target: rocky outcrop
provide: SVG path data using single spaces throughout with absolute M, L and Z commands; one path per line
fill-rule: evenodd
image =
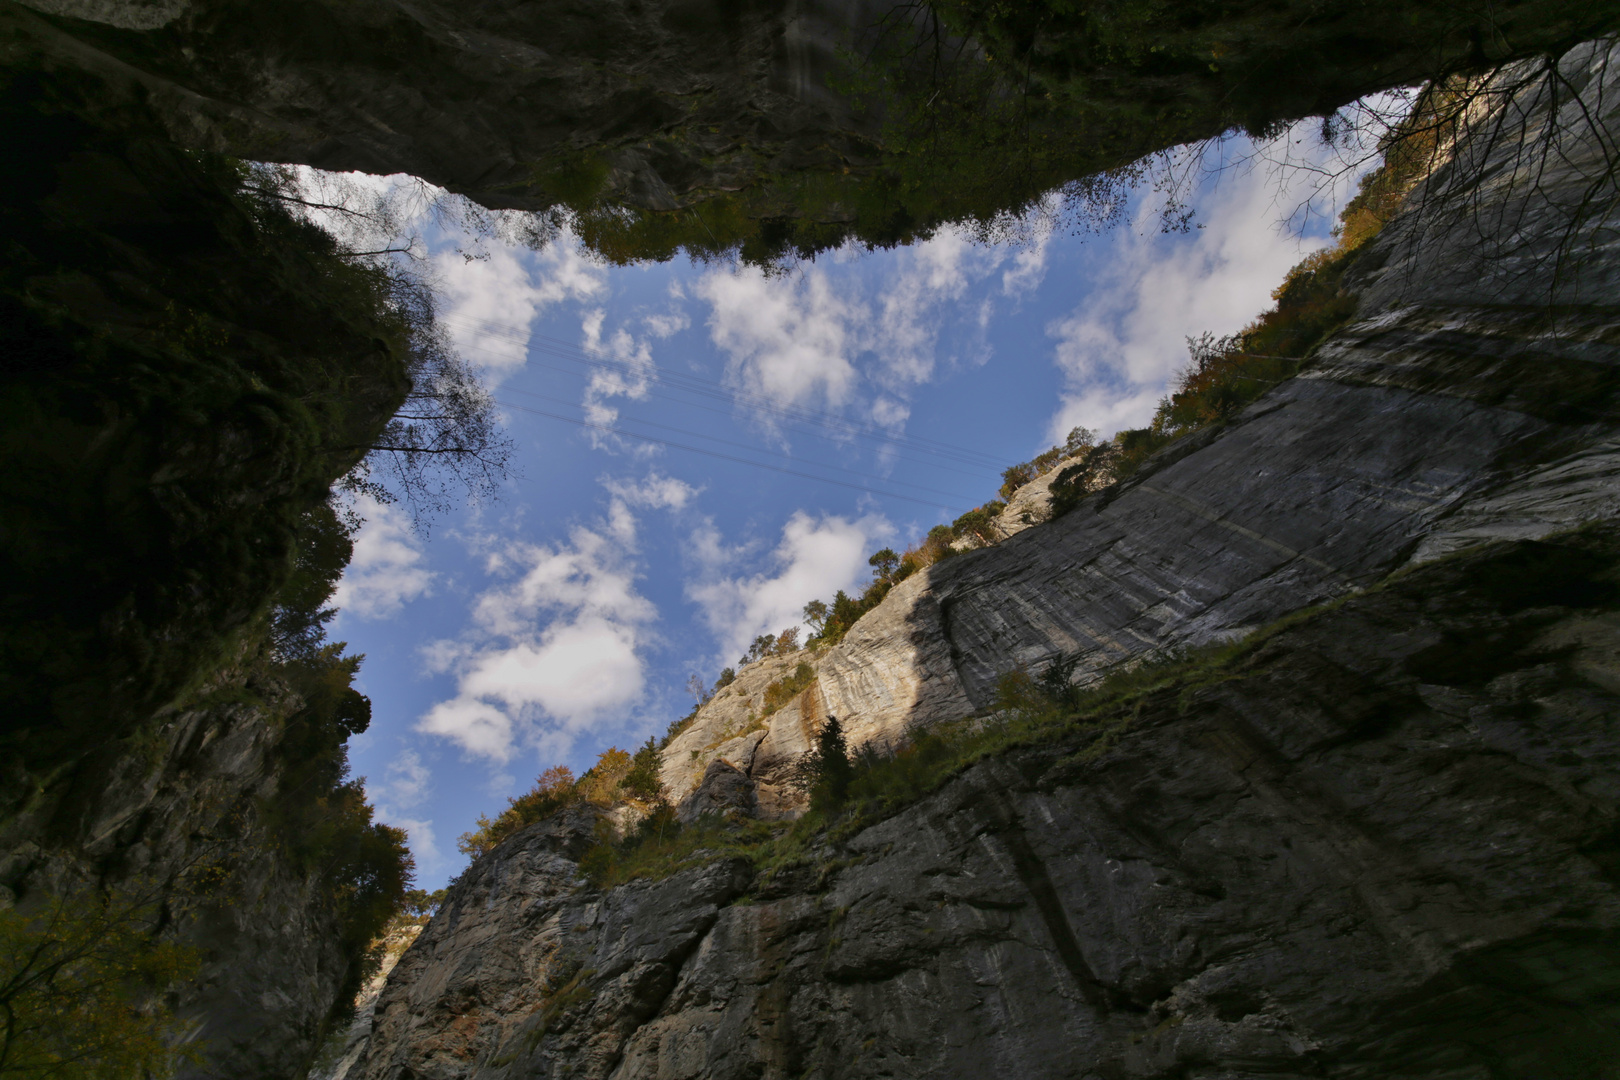
M 384 990 L 364 1075 L 370 1080 L 848 1076 L 927 1077 L 1583 1077 L 1604 1075 L 1620 1045 L 1620 742 L 1620 536 L 1613 528 L 1568 540 L 1507 542 L 1427 567 L 1276 633 L 1237 667 L 1163 691 L 1069 737 L 977 764 L 919 803 L 776 876 L 727 859 L 603 892 L 584 886 L 568 853 L 583 846 L 583 819 L 535 825 L 471 867 Z
M 345 1080 L 365 1055 L 369 1045 L 376 1004 L 391 973 L 404 953 L 420 934 L 424 924 L 408 922 L 390 929 L 378 943 L 381 955 L 376 971 L 367 979 L 354 1000 L 354 1017 L 345 1032 L 328 1037 L 328 1049 L 323 1051 L 322 1058 L 309 1073 L 309 1080 Z
M 1549 309 L 1533 276 L 1458 271 L 1430 227 L 1448 211 L 1435 180 L 1356 268 L 1361 307 L 1304 376 L 1281 385 L 1232 422 L 1186 439 L 1060 518 L 907 578 L 834 647 L 743 669 L 731 698 L 709 703 L 665 753 L 665 777 L 693 810 L 747 773 L 764 816 L 793 812 L 782 776 L 827 714 L 838 715 L 855 742 L 903 740 L 909 726 L 987 714 L 998 673 L 1073 657 L 1085 679 L 1170 649 L 1229 641 L 1294 612 L 1240 652 L 1048 740 L 978 762 L 910 806 L 763 873 L 741 858 L 699 858 L 675 875 L 597 890 L 577 870 L 591 822 L 571 817 L 531 827 L 471 866 L 384 991 L 363 1076 L 371 1080 L 848 1076 L 1182 1078 L 1567 1078 L 1608 1076 L 1620 1044 L 1620 528 L 1614 522 L 1620 320 L 1612 284 L 1620 256 L 1601 220 L 1569 212 L 1602 154 L 1573 138 L 1545 158 L 1535 195 L 1514 187 L 1515 161 L 1487 156 L 1482 206 L 1519 219 L 1527 260 L 1542 238 L 1576 236 L 1588 275 L 1569 302 Z M 817 680 L 758 730 L 736 730 L 766 685 L 803 660 Z M 1563 78 L 1612 110 L 1604 49 L 1565 56 Z

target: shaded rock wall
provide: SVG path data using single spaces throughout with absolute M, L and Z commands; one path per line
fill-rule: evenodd
M 610 0 L 586 4 L 322 3 L 64 3 L 48 0 L 31 7 L 64 18 L 50 23 L 7 3 L 6 30 L 45 53 L 128 73 L 155 100 L 177 141 L 259 160 L 294 161 L 329 169 L 411 174 L 474 196 L 487 205 L 542 209 L 603 179 L 623 202 L 657 211 L 685 204 L 695 192 L 739 189 L 768 168 L 836 172 L 871 159 L 870 121 L 861 122 L 825 82 L 839 51 L 894 4 L 880 0 L 828 0 L 782 5 Z M 586 151 L 609 172 L 604 178 L 571 171 Z
M 231 674 L 291 574 L 302 520 L 374 439 L 409 388 L 401 340 L 325 235 L 239 198 L 236 165 L 170 146 L 150 112 L 90 74 L 20 65 L 0 71 L 0 118 L 10 139 L 0 166 L 0 686 L 0 887 L 26 911 L 52 896 L 99 888 L 157 903 L 161 930 L 201 949 L 203 973 L 172 1002 L 203 1057 L 202 1075 L 281 1080 L 301 1075 L 350 972 L 338 920 L 316 870 L 295 864 L 266 836 L 261 809 L 283 787 L 281 742 L 301 702 L 281 683 Z
M 276 748 L 286 720 L 302 702 L 278 681 L 251 682 L 229 675 L 212 681 L 199 705 L 162 716 L 134 735 L 103 747 L 47 786 L 13 772 L 7 779 L 32 790 L 27 803 L 0 823 L 0 887 L 26 910 L 40 895 L 93 886 L 155 901 L 164 937 L 197 947 L 203 966 L 193 983 L 172 989 L 170 1001 L 188 1043 L 200 1049 L 201 1063 L 182 1067 L 181 1080 L 205 1077 L 281 1080 L 302 1076 L 325 1033 L 326 1020 L 351 974 L 341 946 L 342 929 L 323 895 L 318 869 L 294 866 L 266 834 L 260 811 L 279 792 L 280 779 Z
M 1102 29 L 1070 26 L 1062 43 L 1043 33 L 1065 17 L 1018 30 L 987 72 L 973 66 L 986 54 L 941 28 L 929 6 L 884 0 L 799 0 L 783 5 L 736 0 L 508 0 L 470 5 L 438 0 L 284 0 L 271 6 L 242 0 L 34 0 L 0 6 L 0 38 L 63 65 L 114 75 L 157 107 L 176 142 L 249 158 L 420 176 L 493 207 L 608 204 L 659 214 L 709 205 L 714 219 L 697 228 L 686 214 L 665 217 L 616 254 L 667 258 L 679 244 L 759 242 L 762 249 L 835 246 L 850 235 L 876 244 L 904 241 L 946 220 L 1019 209 L 1046 190 L 1184 142 L 1335 109 L 1365 94 L 1566 47 L 1615 25 L 1615 5 L 1553 0 L 1512 0 L 1482 12 L 1446 4 L 1319 3 L 1303 10 L 1247 2 L 1209 10 L 1173 5 L 1116 18 L 1104 10 L 1067 11 L 1068 20 L 1098 18 Z M 960 146 L 927 135 L 937 121 L 957 130 L 1025 93 L 1019 108 Z M 943 89 L 953 103 L 957 57 L 967 57 L 966 96 L 940 119 L 929 111 Z M 881 20 L 895 59 L 866 63 Z M 941 4 L 948 15 L 991 12 L 995 5 Z M 1039 86 L 1017 56 L 1061 77 Z M 907 132 L 885 129 L 892 113 Z
M 789 872 L 765 878 L 737 859 L 600 892 L 583 885 L 573 861 L 589 834 L 582 816 L 535 825 L 472 865 L 383 991 L 363 1075 L 372 1080 L 547 1077 L 1225 1077 L 1605 1077 L 1620 1050 L 1620 875 L 1620 537 L 1613 528 L 1568 542 L 1511 542 L 1426 567 L 1275 635 L 1239 669 L 1200 687 L 1166 690 L 1100 728 L 977 764 L 922 801 Z

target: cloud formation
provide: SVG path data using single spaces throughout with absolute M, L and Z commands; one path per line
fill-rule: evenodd
M 836 294 L 826 274 L 815 267 L 794 278 L 770 278 L 754 267 L 741 267 L 733 270 L 712 272 L 695 283 L 694 292 L 711 306 L 709 325 L 712 342 L 728 355 L 727 379 L 739 393 L 774 406 L 806 406 L 835 409 L 849 401 L 858 377 L 852 359 L 859 350 L 859 333 L 867 318 L 864 306 Z
M 540 252 L 530 252 L 492 244 L 472 260 L 457 251 L 443 251 L 434 258 L 434 270 L 445 302 L 441 319 L 458 351 L 470 362 L 483 368 L 490 382 L 497 383 L 526 362 L 532 321 L 548 307 L 565 300 L 584 302 L 600 297 L 608 290 L 606 272 L 583 256 L 577 242 L 566 233 Z
M 432 820 L 411 816 L 409 812 L 421 805 L 431 792 L 431 772 L 414 749 L 401 751 L 385 770 L 381 784 L 366 784 L 366 795 L 375 807 L 378 819 L 407 831 L 408 843 L 420 874 L 431 876 L 438 873 L 444 866 L 444 855 L 438 848 Z
M 1172 376 L 1188 362 L 1186 338 L 1208 331 L 1220 336 L 1238 331 L 1270 304 L 1270 294 L 1294 264 L 1329 242 L 1326 238 L 1302 239 L 1280 220 L 1303 205 L 1319 216 L 1336 212 L 1336 207 L 1323 205 L 1323 173 L 1295 162 L 1295 168 L 1256 167 L 1228 169 L 1198 201 L 1201 224 L 1196 239 L 1162 232 L 1158 208 L 1144 199 L 1128 228 L 1117 230 L 1108 257 L 1108 274 L 1074 311 L 1049 323 L 1045 332 L 1056 341 L 1053 358 L 1064 379 L 1060 406 L 1050 422 L 1049 437 L 1058 442 L 1077 424 L 1105 434 L 1147 423 Z M 1251 151 L 1254 160 L 1273 161 L 1300 140 L 1297 130 L 1280 137 L 1277 148 L 1264 146 Z
M 751 574 L 738 569 L 759 561 L 751 545 L 728 545 L 711 522 L 705 522 L 691 536 L 688 553 L 698 572 L 684 590 L 688 598 L 699 605 L 704 621 L 716 638 L 724 663 L 743 652 L 757 636 L 803 625 L 802 607 L 811 599 L 828 599 L 839 589 L 851 590 L 862 586 L 871 578 L 866 558 L 873 547 L 895 535 L 892 526 L 880 515 L 869 515 L 852 521 L 834 514 L 816 517 L 799 510 L 783 525 L 780 541 L 765 559 L 765 568 Z
M 460 640 L 436 642 L 423 653 L 431 669 L 454 672 L 458 681 L 455 697 L 432 706 L 419 720 L 416 730 L 452 740 L 468 753 L 498 762 L 508 761 L 519 746 L 534 744 L 559 757 L 574 740 L 598 722 L 620 718 L 643 697 L 645 682 L 644 652 L 659 613 L 638 590 L 636 509 L 683 507 L 696 492 L 680 481 L 654 474 L 641 482 L 610 481 L 608 514 L 590 526 L 575 526 L 565 543 L 546 545 L 510 540 L 488 552 L 485 565 L 491 575 L 505 580 L 481 593 L 473 603 L 471 628 Z
M 637 335 L 622 327 L 604 335 L 605 309 L 598 308 L 586 312 L 582 320 L 582 345 L 587 354 L 612 363 L 593 368 L 585 388 L 583 404 L 586 421 L 600 427 L 612 427 L 619 418 L 619 409 L 608 402 L 616 398 L 641 401 L 647 398 L 656 374 L 652 353 L 652 341 L 668 338 L 689 326 L 689 320 L 680 309 L 641 317 L 642 333 Z M 625 440 L 610 433 L 592 429 L 587 432 L 594 448 L 624 449 Z M 654 450 L 648 443 L 633 443 L 633 450 L 644 453 Z
M 364 619 L 388 619 L 398 614 L 405 603 L 430 594 L 436 574 L 426 568 L 420 537 L 412 529 L 408 515 L 401 510 L 363 495 L 355 498 L 355 509 L 365 521 L 355 538 L 353 556 L 339 583 L 333 599 L 334 605 L 347 615 Z

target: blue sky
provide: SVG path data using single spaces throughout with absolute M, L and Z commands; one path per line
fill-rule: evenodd
M 422 886 L 434 889 L 464 865 L 454 839 L 558 762 L 582 772 L 609 745 L 632 748 L 690 710 L 689 675 L 711 682 L 759 634 L 795 625 L 804 603 L 868 581 L 867 554 L 886 544 L 898 548 L 995 494 L 1001 469 L 1045 449 L 1078 423 L 1106 435 L 1145 423 L 1186 354 L 1187 335 L 1235 332 L 1262 310 L 1288 267 L 1322 244 L 1357 169 L 1328 184 L 1311 168 L 1277 168 L 1278 159 L 1341 165 L 1359 155 L 1319 148 L 1308 125 L 1261 150 L 1254 168 L 1191 169 L 1196 228 L 1167 234 L 1158 225 L 1163 195 L 1145 184 L 1120 225 L 1096 235 L 1075 230 L 1055 197 L 1018 245 L 978 246 L 953 230 L 901 251 L 841 251 L 773 277 L 742 266 L 685 261 L 615 269 L 592 261 L 565 236 L 540 252 L 473 241 L 433 225 L 423 231 L 448 330 L 464 357 L 483 368 L 515 446 L 517 474 L 497 501 L 459 509 L 419 534 L 399 508 L 368 504 L 332 634 L 366 656 L 358 684 L 374 703 L 372 728 L 351 742 L 351 757 L 383 819 L 408 829 Z M 1221 151 L 1229 161 L 1257 151 L 1236 139 Z

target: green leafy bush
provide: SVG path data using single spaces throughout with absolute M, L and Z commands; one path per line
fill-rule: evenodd
M 633 755 L 631 767 L 622 781 L 623 790 L 634 797 L 645 800 L 655 800 L 663 797 L 664 786 L 661 780 L 661 762 L 658 743 L 650 736 L 647 742 Z

